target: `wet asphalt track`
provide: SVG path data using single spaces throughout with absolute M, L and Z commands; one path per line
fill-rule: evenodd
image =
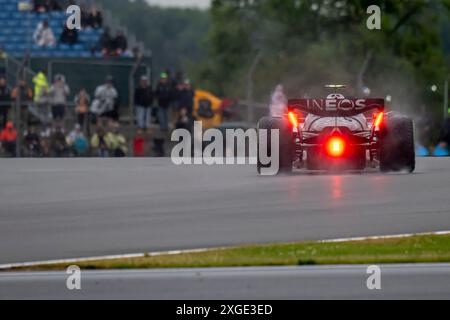
M 66 287 L 67 275 L 63 272 L 13 273 L 0 273 L 0 299 L 141 299 L 164 300 L 168 299 L 183 300 L 199 299 L 204 300 L 240 300 L 317 299 L 450 299 L 450 264 L 426 265 L 381 265 L 381 290 L 368 290 L 367 285 L 367 266 L 283 267 L 212 269 L 146 270 L 105 271 L 81 271 L 81 290 L 69 291 Z
M 0 264 L 19 262 L 153 251 L 209 247 L 253 243 L 306 240 L 450 230 L 450 159 L 419 159 L 416 174 L 382 174 L 373 171 L 362 174 L 306 174 L 300 171 L 289 177 L 258 177 L 253 166 L 228 166 L 210 167 L 202 166 L 176 167 L 167 159 L 31 159 L 13 160 L 1 159 L 0 164 Z

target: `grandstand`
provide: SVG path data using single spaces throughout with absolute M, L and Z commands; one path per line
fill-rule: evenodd
M 47 20 L 57 40 L 62 32 L 66 17 L 65 11 L 57 11 L 45 13 L 38 13 L 31 11 L 21 11 L 19 5 L 24 0 L 0 0 L 0 5 L 1 9 L 0 16 L 0 47 L 9 55 L 20 59 L 28 50 L 32 58 L 88 58 L 94 56 L 101 57 L 101 52 L 93 53 L 90 49 L 97 44 L 104 29 L 85 29 L 79 31 L 79 43 L 74 45 L 58 44 L 54 47 L 41 47 L 35 44 L 32 39 L 34 31 L 40 22 Z
M 46 74 L 50 86 L 57 74 L 62 74 L 70 88 L 70 94 L 67 98 L 65 120 L 57 125 L 63 125 L 67 132 L 72 129 L 77 121 L 75 110 L 74 98 L 83 87 L 92 98 L 97 87 L 105 82 L 106 76 L 112 76 L 119 96 L 115 101 L 118 115 L 117 119 L 122 126 L 122 132 L 130 139 L 134 136 L 133 93 L 136 84 L 141 75 L 151 76 L 151 53 L 147 52 L 143 44 L 138 42 L 135 36 L 120 26 L 110 13 L 92 0 L 58 0 L 60 10 L 53 8 L 40 12 L 33 11 L 32 0 L 0 0 L 0 76 L 5 78 L 10 91 L 22 78 L 29 88 L 34 88 L 33 78 L 39 72 Z M 10 105 L 9 120 L 13 121 L 19 133 L 16 154 L 21 156 L 24 135 L 31 125 L 43 131 L 49 123 L 54 125 L 50 112 L 51 103 L 45 95 L 43 100 L 37 103 L 34 96 L 32 100 L 15 99 L 8 102 L 2 102 L 2 105 Z M 90 25 L 82 18 L 83 29 L 78 31 L 78 40 L 74 45 L 63 44 L 58 42 L 67 18 L 66 9 L 68 1 L 79 4 L 84 14 L 88 16 L 91 8 L 95 7 L 102 14 L 104 28 Z M 105 54 L 99 45 L 101 36 L 107 27 L 111 30 L 111 42 L 120 29 L 128 41 L 128 50 L 120 54 Z M 33 38 L 36 29 L 43 21 L 47 21 L 57 43 L 53 46 L 38 46 Z M 88 126 L 83 129 L 92 133 Z
M 96 87 L 104 80 L 107 75 L 112 75 L 116 80 L 116 84 L 121 94 L 121 103 L 123 107 L 129 105 L 129 94 L 131 90 L 129 77 L 135 63 L 129 54 L 118 57 L 103 57 L 101 52 L 92 50 L 97 45 L 104 30 L 103 28 L 84 28 L 78 31 L 78 44 L 71 45 L 58 43 L 52 47 L 44 47 L 34 44 L 33 36 L 35 29 L 42 21 L 47 20 L 57 41 L 62 31 L 67 18 L 64 5 L 63 10 L 38 13 L 23 6 L 24 2 L 30 4 L 32 0 L 0 0 L 0 73 L 5 74 L 10 85 L 15 84 L 18 69 L 27 53 L 30 53 L 26 62 L 26 71 L 23 75 L 31 87 L 33 85 L 31 79 L 39 71 L 45 71 L 50 82 L 57 73 L 64 74 L 68 80 L 71 88 L 71 100 L 81 88 L 85 88 L 92 94 Z M 104 20 L 112 30 L 124 30 L 129 42 L 129 47 L 138 47 L 140 51 L 144 53 L 143 67 L 136 72 L 135 80 L 143 73 L 150 74 L 151 59 L 147 59 L 151 54 L 145 54 L 145 49 L 142 43 L 138 43 L 133 34 L 128 33 L 126 29 L 119 26 L 110 13 L 99 5 L 95 6 L 103 12 Z M 96 2 L 89 0 L 74 1 L 86 6 Z M 2 58 L 1 52 L 7 53 Z M 121 112 L 127 114 L 127 109 Z

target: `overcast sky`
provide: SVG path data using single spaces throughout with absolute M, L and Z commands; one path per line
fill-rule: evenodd
M 192 7 L 207 8 L 212 0 L 147 0 L 150 4 L 159 5 L 159 6 L 182 7 Z

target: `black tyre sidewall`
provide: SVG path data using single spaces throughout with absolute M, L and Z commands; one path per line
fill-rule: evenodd
M 383 172 L 393 172 L 406 171 L 412 173 L 415 169 L 415 154 L 414 131 L 414 123 L 410 118 L 396 114 L 391 114 L 386 117 L 384 126 L 382 132 L 380 151 L 380 170 Z
M 270 165 L 264 165 L 260 162 L 259 155 L 260 144 L 264 142 L 267 146 L 268 153 L 271 154 L 271 130 L 278 129 L 279 131 L 279 169 L 278 174 L 287 174 L 292 173 L 293 167 L 293 152 L 294 148 L 292 132 L 292 128 L 286 120 L 282 118 L 264 117 L 259 121 L 258 126 L 258 156 L 257 154 L 258 161 L 257 165 L 258 173 L 261 173 L 261 168 L 270 167 Z M 267 141 L 260 141 L 259 132 L 260 129 L 264 129 L 268 130 Z

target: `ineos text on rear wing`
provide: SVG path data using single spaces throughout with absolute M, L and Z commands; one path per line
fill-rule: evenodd
M 339 100 L 335 99 L 293 99 L 288 101 L 288 109 L 291 111 L 297 109 L 303 113 L 307 113 L 325 117 L 349 117 L 368 112 L 377 108 L 378 112 L 383 112 L 385 107 L 385 103 L 384 99 L 343 99 Z

